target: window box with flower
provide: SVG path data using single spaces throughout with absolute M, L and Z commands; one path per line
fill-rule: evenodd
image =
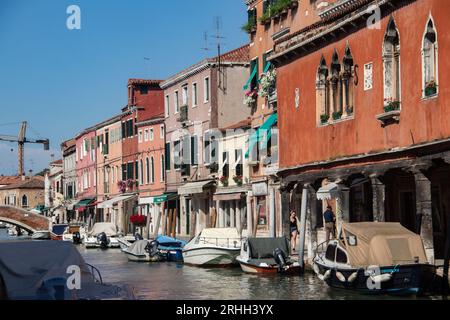
M 234 176 L 233 179 L 235 183 L 239 186 L 242 186 L 243 182 L 243 177 L 240 175 L 236 175 L 238 176 Z
M 130 223 L 137 227 L 142 227 L 146 226 L 147 218 L 146 216 L 142 215 L 133 215 L 131 216 L 130 217 Z
M 245 93 L 244 101 L 243 102 L 246 106 L 251 108 L 255 106 L 257 99 L 258 94 L 256 90 L 250 90 Z
M 433 96 L 437 94 L 437 85 L 435 81 L 433 80 L 432 80 L 426 84 L 424 92 L 425 93 L 425 97 L 429 97 Z
M 390 98 L 386 99 L 385 100 L 384 109 L 384 113 L 377 115 L 376 117 L 381 123 L 382 127 L 384 127 L 390 124 L 397 123 L 400 121 L 400 112 L 401 102 L 398 100 Z
M 225 187 L 227 187 L 229 183 L 229 178 L 226 176 L 221 176 L 219 180 L 221 184 Z
M 328 123 L 328 122 L 330 118 L 329 114 L 321 114 L 320 117 L 320 123 L 323 125 L 327 123 Z
M 341 111 L 335 111 L 337 112 L 333 112 L 332 116 L 333 120 L 340 120 L 342 118 L 343 112 Z
M 274 94 L 274 92 L 276 89 L 276 70 L 274 69 L 270 69 L 263 75 L 260 81 L 260 89 L 258 93 L 259 96 L 264 98 Z

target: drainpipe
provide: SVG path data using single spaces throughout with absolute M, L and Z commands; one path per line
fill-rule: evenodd
M 306 219 L 308 200 L 308 186 L 309 185 L 305 184 L 302 191 L 301 213 L 300 224 L 300 228 L 299 249 L 298 251 L 299 255 L 299 263 L 301 268 L 301 272 L 303 273 L 305 268 L 304 261 L 305 242 L 306 224 Z

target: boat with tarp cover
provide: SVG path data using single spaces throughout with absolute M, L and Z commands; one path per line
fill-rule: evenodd
M 314 270 L 320 279 L 332 287 L 358 291 L 366 293 L 381 293 L 414 294 L 426 291 L 428 285 L 432 284 L 435 273 L 435 266 L 428 263 L 423 243 L 419 235 L 405 228 L 399 223 L 363 222 L 359 223 L 343 223 L 339 239 L 319 245 L 313 263 Z

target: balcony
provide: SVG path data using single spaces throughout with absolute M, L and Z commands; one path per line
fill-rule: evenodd
M 183 177 L 190 177 L 190 165 L 188 164 L 181 164 L 180 170 L 182 178 Z
M 176 120 L 179 122 L 186 122 L 188 119 L 188 106 L 186 105 L 184 105 L 180 107 L 180 117 Z

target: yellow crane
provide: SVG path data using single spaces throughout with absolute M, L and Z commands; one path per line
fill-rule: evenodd
M 18 175 L 20 176 L 24 175 L 24 146 L 26 143 L 43 144 L 44 150 L 49 150 L 49 139 L 28 139 L 26 136 L 27 122 L 25 121 L 21 123 L 21 127 L 18 136 L 4 135 L 0 135 L 0 141 L 17 142 L 18 144 Z

